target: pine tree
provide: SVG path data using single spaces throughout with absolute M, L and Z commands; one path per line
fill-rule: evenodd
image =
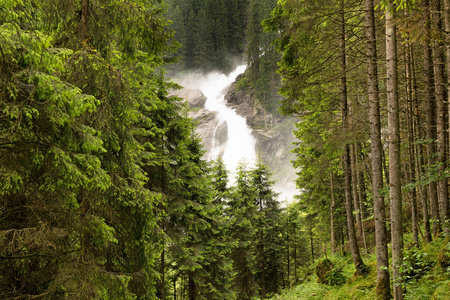
M 257 210 L 255 204 L 256 192 L 251 183 L 251 179 L 244 163 L 239 165 L 237 172 L 236 184 L 227 203 L 226 216 L 227 214 L 229 224 L 228 229 L 229 235 L 233 243 L 231 250 L 230 257 L 233 261 L 232 268 L 234 274 L 232 282 L 232 286 L 238 299 L 251 299 L 257 295 L 257 285 L 255 277 L 255 265 L 256 251 L 254 243 L 254 235 L 256 234 L 257 218 Z
M 281 262 L 282 255 L 283 243 L 281 225 L 281 211 L 277 197 L 278 196 L 272 189 L 275 182 L 270 180 L 271 174 L 269 169 L 262 161 L 258 161 L 254 169 L 250 170 L 251 184 L 256 191 L 255 205 L 258 212 L 256 225 L 257 231 L 255 240 L 257 252 L 255 265 L 257 273 L 256 274 L 257 281 L 261 290 L 260 295 L 264 299 L 269 295 L 273 295 L 277 293 L 282 285 L 283 278 L 282 261 Z

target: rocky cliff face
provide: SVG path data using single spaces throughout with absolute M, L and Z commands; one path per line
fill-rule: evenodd
M 283 192 L 279 200 L 290 200 L 295 193 L 295 185 L 294 181 L 296 177 L 295 171 L 292 166 L 291 161 L 295 159 L 295 155 L 291 152 L 294 147 L 292 144 L 296 140 L 292 132 L 294 128 L 295 118 L 290 118 L 266 113 L 261 109 L 254 105 L 251 96 L 244 92 L 236 90 L 236 84 L 232 84 L 229 89 L 225 97 L 228 106 L 232 107 L 240 115 L 246 118 L 248 124 L 252 129 L 253 134 L 256 139 L 256 151 L 263 160 L 270 168 L 273 173 L 273 180 L 278 181 L 274 189 L 278 192 Z M 202 139 L 206 150 L 205 158 L 210 158 L 213 142 L 217 146 L 225 143 L 227 139 L 227 128 L 226 124 L 219 124 L 215 117 L 216 113 L 204 109 L 204 104 L 206 100 L 200 90 L 194 90 L 185 88 L 175 93 L 180 97 L 186 99 L 189 105 L 189 111 L 188 115 L 197 122 L 196 131 Z
M 219 123 L 216 117 L 217 113 L 204 109 L 206 98 L 200 90 L 185 88 L 175 91 L 174 90 L 173 94 L 183 99 L 187 102 L 189 108 L 188 117 L 192 118 L 196 123 L 196 132 L 201 138 L 204 145 L 204 149 L 206 152 L 204 157 L 209 160 L 212 154 L 211 151 L 214 142 L 217 147 L 225 144 L 227 140 L 227 127 L 225 123 Z

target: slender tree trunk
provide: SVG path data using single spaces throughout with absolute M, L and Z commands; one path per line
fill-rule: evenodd
M 352 204 L 352 192 L 351 194 L 352 186 L 351 169 L 350 152 L 350 148 L 348 143 L 345 144 L 343 158 L 345 185 L 345 205 L 347 220 L 347 225 L 350 249 L 351 249 L 353 260 L 357 274 L 364 274 L 366 270 L 365 266 L 360 255 L 359 248 L 357 243 L 356 232 L 354 222 Z M 347 79 L 346 75 L 347 71 L 346 63 L 346 41 L 345 28 L 346 24 L 344 12 L 344 4 L 342 0 L 341 5 L 341 48 L 341 66 L 342 70 L 341 79 L 341 100 L 343 128 L 345 135 L 348 131 L 348 112 Z
M 432 52 L 430 44 L 431 28 L 431 21 L 429 0 L 424 0 L 425 20 L 426 32 L 424 44 L 424 65 L 426 76 L 426 105 L 427 139 L 428 141 L 427 145 L 428 167 L 429 169 L 435 163 L 436 149 L 435 143 L 436 137 L 435 109 L 434 88 L 434 80 L 432 58 Z M 429 183 L 429 192 L 431 216 L 433 235 L 436 238 L 440 230 L 440 222 L 438 202 L 437 183 L 434 181 Z
M 297 254 L 297 241 L 296 224 L 294 224 L 294 280 L 296 285 L 298 281 L 297 272 L 298 267 Z
M 189 293 L 188 299 L 191 300 L 197 300 L 196 295 L 197 295 L 196 286 L 195 282 L 191 273 L 190 271 L 189 274 L 189 289 L 188 293 Z
M 260 236 L 262 242 L 261 245 L 261 255 L 262 259 L 261 276 L 261 293 L 262 299 L 266 299 L 266 271 L 265 258 L 264 239 L 264 234 L 263 229 L 261 229 Z
M 334 188 L 333 175 L 334 174 L 330 173 L 330 178 L 331 196 L 330 215 L 330 227 L 331 239 L 332 253 L 334 254 L 336 250 L 335 234 L 334 225 L 334 215 L 335 201 Z
M 388 127 L 389 143 L 389 164 L 390 182 L 389 189 L 390 193 L 391 221 L 392 262 L 393 266 L 394 292 L 394 299 L 399 300 L 403 299 L 403 293 L 401 283 L 400 267 L 402 263 L 403 255 L 402 206 L 401 181 L 400 143 L 399 116 L 398 85 L 397 81 L 398 77 L 397 72 L 397 51 L 396 28 L 394 21 L 395 6 L 392 1 L 389 1 L 385 12 L 386 24 L 386 60 L 387 82 Z
M 286 237 L 287 255 L 287 271 L 288 285 L 289 289 L 291 287 L 290 276 L 290 242 L 289 229 L 289 218 L 288 216 L 288 221 L 286 233 Z
M 161 274 L 160 293 L 160 299 L 164 300 L 165 298 L 166 291 L 165 290 L 165 250 L 164 248 L 161 254 L 160 275 Z
M 176 282 L 177 281 L 176 278 L 174 278 L 173 283 L 174 296 L 174 300 L 178 299 L 177 298 L 177 295 Z
M 362 240 L 363 235 L 362 222 L 360 211 L 359 207 L 358 194 L 357 175 L 356 166 L 357 163 L 355 146 L 354 142 L 350 147 L 351 164 L 352 184 L 352 194 L 354 210 L 354 215 L 356 220 L 357 234 L 358 239 Z
M 311 256 L 312 264 L 314 264 L 314 245 L 313 232 L 312 228 L 313 228 L 312 224 L 310 224 L 310 244 Z
M 384 177 L 387 186 L 389 186 L 390 185 L 389 170 L 388 168 L 386 154 L 384 149 L 382 147 L 382 163 L 384 171 L 385 176 Z
M 384 198 L 381 193 L 383 186 L 382 146 L 381 139 L 380 110 L 380 105 L 378 85 L 377 57 L 375 27 L 374 8 L 373 0 L 365 0 L 365 17 L 367 46 L 368 68 L 368 85 L 370 132 L 371 138 L 372 189 L 374 208 L 375 230 L 375 236 L 377 263 L 377 287 L 376 291 L 378 299 L 390 299 L 390 286 L 389 261 L 387 243 L 387 234 Z
M 421 139 L 425 139 L 424 135 L 422 132 L 420 124 L 421 124 L 420 120 L 419 105 L 417 87 L 416 71 L 414 58 L 413 51 L 412 47 L 409 48 L 411 60 L 412 76 L 412 86 L 413 92 L 412 96 L 413 104 L 413 135 Z M 419 185 L 419 195 L 422 205 L 423 225 L 425 233 L 424 238 L 428 244 L 431 240 L 430 225 L 428 207 L 428 199 L 425 186 Z M 423 145 L 419 143 L 415 143 L 414 152 L 414 156 L 416 159 L 416 172 L 418 180 L 421 181 L 423 177 L 423 169 L 425 165 L 424 160 L 423 149 Z
M 368 249 L 366 241 L 366 238 L 364 224 L 365 215 L 364 204 L 367 199 L 366 197 L 366 193 L 365 189 L 366 189 L 364 181 L 364 173 L 360 171 L 359 164 L 358 156 L 359 150 L 356 144 L 355 146 L 355 152 L 357 153 L 356 158 L 356 178 L 358 189 L 358 200 L 361 223 L 362 237 L 364 249 L 367 251 Z
M 444 0 L 444 9 L 445 31 L 446 51 L 447 61 L 447 72 L 450 72 L 450 0 Z M 448 197 L 446 200 L 444 198 L 444 217 L 443 222 L 444 220 L 444 226 L 447 236 L 450 236 L 450 226 L 449 222 L 450 216 L 450 210 L 448 201 Z M 447 114 L 450 119 L 450 77 L 447 73 L 447 100 L 448 110 Z M 448 141 L 450 141 L 450 129 L 449 134 Z M 450 153 L 447 148 L 448 153 Z
M 264 225 L 265 227 L 264 220 L 264 215 L 263 204 L 263 200 L 261 197 L 259 200 L 259 212 L 262 216 L 259 230 L 260 232 L 260 246 L 261 264 L 262 262 L 261 269 L 261 293 L 262 299 L 266 299 L 266 273 L 265 256 L 265 252 L 264 243 L 265 245 L 264 236 Z
M 447 179 L 443 178 L 447 163 L 446 122 L 446 115 L 445 113 L 447 109 L 445 101 L 444 65 L 443 57 L 442 44 L 439 40 L 432 42 L 433 52 L 435 83 L 436 110 L 435 115 L 436 119 L 437 155 L 437 161 L 439 162 L 438 171 L 439 180 L 438 181 L 438 196 L 441 224 L 446 228 L 445 221 L 447 219 L 448 203 L 448 186 Z M 432 15 L 432 20 L 434 25 L 434 29 L 440 34 L 442 30 L 440 4 L 440 0 L 433 0 Z
M 80 24 L 80 39 L 83 44 L 85 44 L 87 40 L 88 36 L 88 28 L 89 8 L 89 0 L 81 0 L 81 10 L 80 19 L 81 17 Z
M 407 101 L 407 121 L 408 139 L 409 143 L 408 148 L 409 162 L 408 167 L 409 183 L 415 183 L 416 179 L 415 174 L 415 168 L 416 170 L 414 152 L 415 138 L 413 130 L 413 116 L 414 112 L 413 107 L 413 96 L 412 79 L 411 54 L 410 50 L 411 46 L 407 41 L 405 48 L 405 62 Z M 415 186 L 410 189 L 411 207 L 411 218 L 413 238 L 413 242 L 416 247 L 420 246 L 419 245 L 418 228 L 418 220 L 417 205 L 416 201 L 417 197 L 417 191 Z

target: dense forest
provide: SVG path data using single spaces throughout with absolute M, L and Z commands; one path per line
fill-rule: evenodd
M 0 299 L 268 299 L 446 299 L 450 291 L 449 194 L 450 1 L 366 0 L 41 0 L 0 0 Z M 298 196 L 291 203 L 279 203 L 269 169 L 261 161 L 251 167 L 244 162 L 238 167 L 236 182 L 230 185 L 223 161 L 205 162 L 200 138 L 194 133 L 195 123 L 186 116 L 187 104 L 170 93 L 179 87 L 169 79 L 178 72 L 229 71 L 242 60 L 248 68 L 236 86 L 252 95 L 255 102 L 266 110 L 296 117 L 296 159 Z
M 255 102 L 268 112 L 278 114 L 279 102 L 281 98 L 278 94 L 278 90 L 281 84 L 280 76 L 276 73 L 279 55 L 273 44 L 277 34 L 263 30 L 261 22 L 269 16 L 276 4 L 276 0 L 171 0 L 167 0 L 168 6 L 166 17 L 172 22 L 169 26 L 175 33 L 174 38 L 181 45 L 172 56 L 178 59 L 177 63 L 168 66 L 167 71 L 172 75 L 189 72 L 196 72 L 221 71 L 227 73 L 243 61 L 247 64 L 246 77 L 241 80 L 239 86 L 253 96 Z
M 169 91 L 178 87 L 165 76 L 165 66 L 173 61 L 177 43 L 164 15 L 167 7 L 160 1 L 42 0 L 1 0 L 0 5 L 0 55 L 1 59 L 0 146 L 0 299 L 161 299 L 170 298 L 193 299 L 247 299 L 262 295 L 272 295 L 280 290 L 283 281 L 282 248 L 282 216 L 268 168 L 261 163 L 251 168 L 242 163 L 234 186 L 228 186 L 227 173 L 221 160 L 211 164 L 203 160 L 201 142 L 195 134 L 193 121 L 185 117 L 187 106 L 181 99 L 169 96 Z

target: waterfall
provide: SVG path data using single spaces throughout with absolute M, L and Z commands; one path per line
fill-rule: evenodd
M 235 80 L 237 76 L 245 71 L 246 66 L 243 65 L 236 68 L 237 69 L 228 75 L 217 73 L 211 73 L 207 75 L 204 81 L 200 84 L 199 88 L 206 97 L 205 109 L 212 111 L 217 112 L 217 117 L 219 124 L 226 123 L 228 136 L 225 145 L 216 146 L 213 140 L 213 146 L 217 147 L 212 149 L 210 159 L 214 160 L 221 155 L 228 170 L 233 173 L 241 161 L 245 161 L 250 164 L 254 163 L 257 159 L 255 148 L 256 141 L 252 134 L 252 130 L 247 124 L 245 118 L 237 114 L 235 110 L 228 107 L 225 102 L 224 97 L 229 87 Z
M 231 84 L 236 80 L 237 76 L 245 71 L 247 65 L 241 65 L 228 75 L 217 72 L 213 72 L 206 75 L 196 74 L 191 74 L 182 80 L 180 84 L 187 88 L 200 90 L 207 99 L 205 103 L 205 109 L 216 113 L 217 125 L 213 128 L 211 128 L 213 140 L 211 143 L 213 149 L 208 149 L 209 155 L 206 159 L 213 160 L 217 159 L 221 154 L 227 169 L 230 173 L 230 182 L 234 182 L 235 171 L 240 162 L 244 161 L 250 166 L 254 165 L 257 158 L 255 147 L 256 141 L 252 133 L 252 129 L 248 126 L 245 118 L 237 114 L 235 110 L 227 106 L 224 98 L 227 91 Z M 226 140 L 225 144 L 219 141 Z M 227 133 L 227 138 L 222 136 Z
M 202 120 L 196 130 L 202 138 L 207 151 L 204 158 L 210 160 L 214 160 L 221 156 L 229 173 L 229 185 L 235 184 L 236 170 L 240 162 L 245 161 L 250 168 L 254 166 L 257 159 L 256 148 L 256 140 L 252 133 L 252 129 L 248 126 L 245 118 L 237 114 L 235 110 L 226 105 L 225 96 L 232 83 L 236 80 L 237 76 L 245 71 L 246 65 L 238 66 L 229 76 L 218 72 L 213 72 L 206 75 L 197 73 L 180 74 L 176 81 L 185 88 L 178 95 L 194 105 L 190 115 L 195 119 Z M 277 144 L 280 140 L 275 140 L 261 148 L 261 153 L 269 152 L 272 157 L 276 165 L 273 180 L 277 181 L 273 188 L 275 192 L 280 193 L 278 199 L 282 201 L 286 200 L 290 201 L 296 193 L 294 181 L 295 171 L 290 163 L 293 158 L 273 152 L 279 150 Z M 286 143 L 290 145 L 291 128 L 282 133 Z M 286 146 L 284 150 L 290 153 L 289 146 Z

